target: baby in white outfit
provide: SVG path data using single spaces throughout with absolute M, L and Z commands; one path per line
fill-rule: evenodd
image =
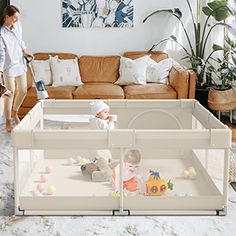
M 110 129 L 114 129 L 114 122 L 112 117 L 109 113 L 110 108 L 109 107 L 107 104 L 100 100 L 96 100 L 96 101 L 90 103 L 91 107 L 91 111 L 92 115 L 89 120 L 90 126 L 91 128 L 96 129 L 104 129 L 108 130 Z M 100 149 L 93 152 L 91 149 L 90 153 L 92 162 L 95 158 L 96 157 L 102 157 L 106 160 L 108 161 L 112 159 L 112 155 L 109 149 Z
M 112 117 L 109 113 L 110 109 L 108 105 L 102 101 L 98 100 L 100 101 L 95 101 L 90 103 L 91 107 L 91 113 L 94 115 L 90 117 L 90 124 L 91 128 L 100 129 L 114 129 L 114 122 Z

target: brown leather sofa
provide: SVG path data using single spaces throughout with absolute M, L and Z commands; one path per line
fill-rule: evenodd
M 172 68 L 169 75 L 169 84 L 149 83 L 145 85 L 132 85 L 120 86 L 113 83 L 119 78 L 119 72 L 120 56 L 81 56 L 79 59 L 80 72 L 83 85 L 79 87 L 71 86 L 54 87 L 50 86 L 46 86 L 46 88 L 50 98 L 55 99 L 180 99 L 195 98 L 195 90 L 196 78 L 195 73 L 185 70 L 176 63 Z M 30 70 L 28 70 L 27 75 L 28 89 L 27 94 L 19 111 L 19 115 L 22 117 L 36 104 L 37 100 L 35 89 L 32 85 L 32 76 Z M 138 51 L 134 52 L 125 52 L 123 56 L 128 58 L 135 59 L 148 54 L 157 62 L 168 57 L 166 53 L 156 51 L 150 53 L 143 51 Z M 72 59 L 79 56 L 74 54 L 66 53 L 35 53 L 35 60 L 47 60 L 50 54 L 52 56 L 58 55 L 59 59 Z

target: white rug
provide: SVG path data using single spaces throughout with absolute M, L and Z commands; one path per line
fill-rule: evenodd
M 95 235 L 114 236 L 145 236 L 153 235 L 157 236 L 161 235 L 180 236 L 224 236 L 236 235 L 236 202 L 232 202 L 236 198 L 236 194 L 229 186 L 229 195 L 228 212 L 227 216 L 149 216 L 109 217 L 100 216 L 86 217 L 73 216 L 63 217 L 15 217 L 13 212 L 14 204 L 13 200 L 14 196 L 13 189 L 13 168 L 12 149 L 10 141 L 10 135 L 6 133 L 3 125 L 0 125 L 0 236 L 35 236 L 40 235 L 45 236 L 49 235 L 62 236 L 84 235 L 85 236 Z M 69 128 L 64 126 L 62 128 Z M 236 151 L 234 147 L 234 154 Z

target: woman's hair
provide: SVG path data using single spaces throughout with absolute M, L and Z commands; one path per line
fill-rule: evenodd
M 5 21 L 5 17 L 8 16 L 13 16 L 16 12 L 20 13 L 19 9 L 16 7 L 12 5 L 9 5 L 5 7 L 3 11 L 3 13 L 0 19 L 0 27 L 2 27 Z
M 139 151 L 135 149 L 134 150 L 130 150 L 126 151 L 125 155 L 124 156 L 124 162 L 127 162 L 134 165 L 139 164 L 141 160 L 141 155 Z

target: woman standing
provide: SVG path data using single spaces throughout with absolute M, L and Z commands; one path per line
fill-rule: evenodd
M 24 56 L 31 55 L 26 51 L 26 47 L 24 42 L 22 39 L 22 28 L 19 19 L 20 14 L 19 9 L 12 5 L 9 5 L 4 9 L 3 14 L 0 20 L 0 75 L 4 77 L 5 88 L 11 92 L 8 96 L 4 96 L 4 112 L 6 119 L 6 128 L 7 132 L 11 132 L 12 128 L 11 119 L 12 114 L 16 125 L 20 122 L 18 115 L 18 111 L 23 101 L 27 91 L 27 87 L 26 72 L 27 68 L 24 60 Z

